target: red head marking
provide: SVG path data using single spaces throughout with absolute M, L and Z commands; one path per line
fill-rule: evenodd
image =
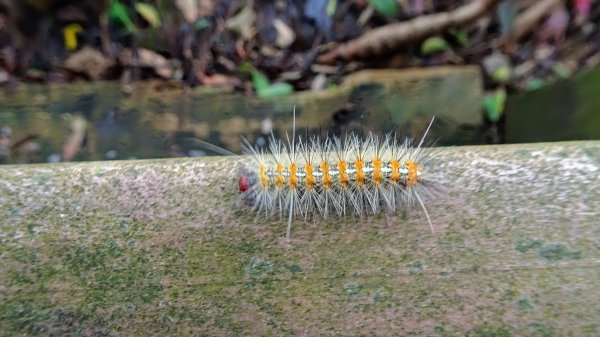
M 245 175 L 241 175 L 238 182 L 239 186 L 239 190 L 240 192 L 244 192 L 251 188 L 250 179 Z

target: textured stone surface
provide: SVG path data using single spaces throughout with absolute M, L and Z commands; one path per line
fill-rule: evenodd
M 249 158 L 241 157 L 66 164 L 0 167 L 0 334 L 8 336 L 32 334 L 134 336 L 159 335 L 349 335 L 517 336 L 598 335 L 600 310 L 600 209 L 600 141 L 497 146 L 442 148 L 425 173 L 436 177 L 444 191 L 426 203 L 437 231 L 432 235 L 422 212 L 416 208 L 396 216 L 295 220 L 289 245 L 285 240 L 285 219 L 256 219 L 237 199 L 237 166 Z

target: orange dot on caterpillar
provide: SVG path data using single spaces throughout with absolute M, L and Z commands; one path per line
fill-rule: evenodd
M 319 214 L 325 218 L 331 213 L 343 216 L 349 213 L 360 215 L 375 214 L 380 212 L 393 213 L 399 208 L 412 206 L 415 202 L 419 204 L 424 212 L 433 233 L 434 228 L 421 196 L 422 191 L 426 191 L 428 182 L 423 175 L 423 166 L 429 159 L 421 147 L 434 119 L 429 124 L 419 144 L 415 147 L 409 139 L 401 142 L 390 133 L 382 137 L 370 133 L 364 140 L 353 133 L 346 135 L 344 141 L 334 136 L 322 140 L 317 137 L 305 140 L 295 137 L 295 110 L 294 108 L 293 137 L 284 141 L 271 135 L 270 145 L 267 151 L 253 147 L 244 139 L 245 153 L 250 154 L 253 160 L 245 169 L 239 180 L 239 190 L 250 203 L 253 211 L 268 217 L 275 214 L 288 214 L 286 238 L 290 237 L 293 216 L 307 217 L 313 214 Z

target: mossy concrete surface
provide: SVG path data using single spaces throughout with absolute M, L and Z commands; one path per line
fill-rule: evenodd
M 396 216 L 295 220 L 289 244 L 285 239 L 285 219 L 256 219 L 237 197 L 237 171 L 247 157 L 212 158 L 43 165 L 0 167 L 0 336 L 46 335 L 67 336 L 278 336 L 282 335 L 411 336 L 596 336 L 600 334 L 600 141 L 496 146 L 442 148 L 424 172 L 439 181 L 441 192 L 426 202 L 437 233 L 431 234 L 424 213 L 417 208 Z

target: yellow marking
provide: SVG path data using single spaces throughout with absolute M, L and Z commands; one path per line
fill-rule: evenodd
M 285 180 L 283 176 L 284 166 L 282 163 L 278 162 L 276 165 L 276 170 L 277 174 L 276 181 L 276 185 L 278 188 L 282 188 L 284 186 L 285 182 Z
M 391 180 L 397 183 L 399 182 L 401 177 L 400 174 L 399 169 L 400 171 L 400 163 L 396 160 L 390 160 L 389 165 L 390 163 L 391 168 L 390 179 Z
M 381 159 L 379 158 L 374 158 L 372 162 L 373 170 L 373 180 L 376 185 L 379 185 L 383 180 L 383 175 L 382 168 L 383 164 Z
M 417 172 L 417 168 L 418 170 L 417 164 L 410 160 L 407 160 L 406 163 L 408 170 L 407 180 L 406 183 L 406 187 L 410 187 L 416 183 L 418 179 Z
M 348 186 L 349 184 L 350 178 L 347 172 L 346 173 L 347 168 L 347 164 L 344 160 L 340 160 L 338 161 L 339 179 L 342 186 Z
M 364 185 L 366 177 L 365 178 L 365 174 L 363 171 L 364 164 L 363 160 L 359 158 L 355 161 L 356 173 L 356 183 L 359 185 Z
M 77 34 L 78 34 L 83 32 L 83 28 L 79 24 L 75 23 L 71 23 L 64 27 L 63 30 L 64 44 L 67 51 L 74 51 L 77 47 Z
M 297 183 L 297 179 L 296 174 L 297 168 L 296 164 L 292 163 L 290 164 L 289 171 L 290 174 L 289 179 L 289 185 L 292 189 L 296 187 Z
M 323 174 L 322 178 L 323 180 L 323 185 L 325 188 L 329 188 L 331 187 L 333 182 L 332 179 L 331 175 L 329 173 L 329 165 L 325 162 L 322 161 L 320 164 L 320 167 Z
M 305 163 L 306 182 L 306 184 L 307 188 L 311 189 L 314 187 L 315 183 L 315 179 L 313 175 L 313 167 L 311 164 L 307 163 L 306 165 Z
M 267 169 L 265 165 L 264 164 L 260 164 L 259 167 L 259 178 L 261 186 L 265 189 L 268 187 L 268 183 L 269 179 L 266 173 Z

